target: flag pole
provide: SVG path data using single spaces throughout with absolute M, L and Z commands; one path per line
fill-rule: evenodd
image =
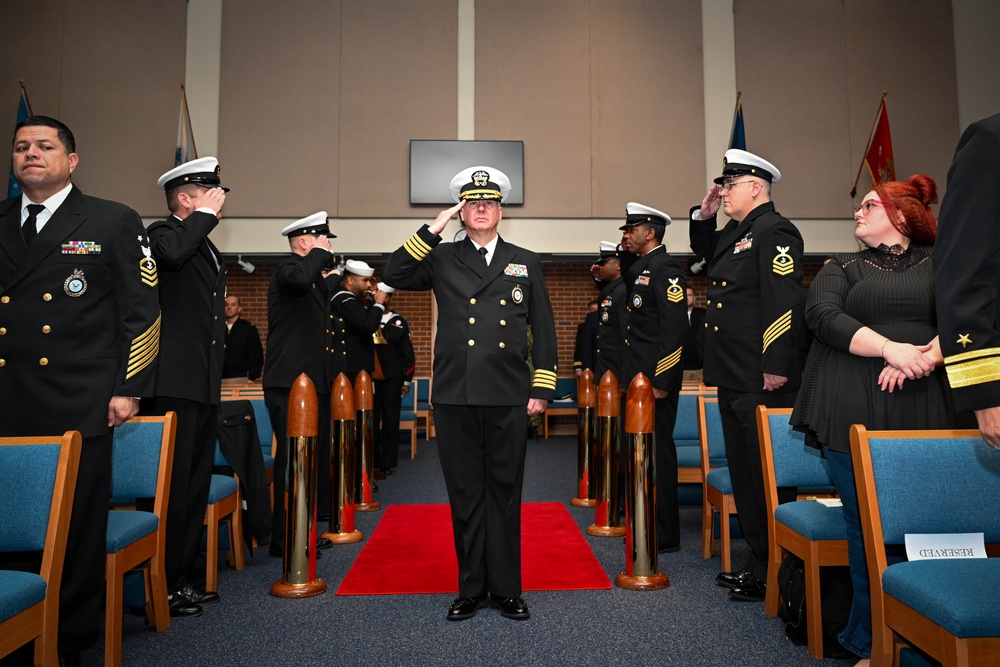
M 865 150 L 863 152 L 863 157 L 856 176 L 850 195 L 852 199 L 856 196 L 857 186 L 863 169 L 865 164 L 865 159 L 870 148 L 875 132 L 876 128 L 881 117 L 882 108 L 885 102 L 887 91 L 883 90 L 876 112 L 875 118 Z
M 29 115 L 32 115 L 31 108 L 30 100 L 28 97 L 26 86 L 26 82 L 22 79 L 19 79 L 19 84 L 24 96 Z
M 189 108 L 186 96 L 185 84 L 180 84 L 182 95 L 182 101 L 187 124 L 183 131 L 187 131 L 188 128 L 192 128 L 192 130 L 189 134 L 192 150 L 194 158 L 198 158 L 198 154 L 195 140 L 193 136 L 193 126 L 191 120 Z

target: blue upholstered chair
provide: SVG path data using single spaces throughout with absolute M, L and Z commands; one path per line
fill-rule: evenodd
M 872 665 L 893 665 L 904 642 L 925 652 L 945 666 L 990 665 L 1000 664 L 1000 557 L 1000 474 L 1000 453 L 985 445 L 978 431 L 869 431 L 857 424 L 851 430 L 851 443 L 871 585 L 873 625 Z M 983 533 L 990 559 L 938 559 L 887 564 L 886 545 L 903 545 L 907 534 L 935 534 L 940 533 Z
M 577 379 L 575 376 L 567 378 L 557 378 L 555 392 L 556 397 L 571 395 L 570 400 L 562 400 L 550 401 L 542 419 L 543 425 L 543 437 L 547 439 L 549 436 L 549 423 L 548 421 L 550 416 L 577 416 L 579 408 L 577 400 Z
M 701 484 L 702 475 L 701 466 L 698 404 L 699 392 L 682 391 L 678 398 L 677 415 L 672 435 L 677 452 L 678 478 L 678 484 Z
M 401 434 L 408 434 L 410 441 L 411 459 L 415 458 L 417 450 L 417 416 L 415 411 L 409 408 L 412 404 L 406 400 L 410 394 L 408 393 L 403 402 L 400 413 L 399 429 Z M 399 443 L 394 443 L 397 447 Z
M 109 513 L 106 547 L 106 590 L 105 665 L 116 666 L 121 664 L 124 583 L 126 573 L 134 569 L 142 569 L 145 585 L 145 609 L 149 624 L 161 632 L 170 627 L 168 595 L 165 573 L 166 523 L 176 424 L 176 413 L 170 412 L 163 416 L 135 417 L 114 430 L 112 458 L 112 498 L 153 499 L 153 512 L 130 509 L 112 509 Z
M 71 511 L 79 465 L 81 438 L 79 431 L 70 431 L 59 437 L 20 437 L 0 438 L 0 536 L 0 552 L 42 552 L 40 574 L 0 569 L 0 658 L 34 640 L 34 664 L 54 665 L 58 664 L 57 643 L 59 595 Z
M 715 552 L 716 542 L 713 526 L 715 516 L 718 515 L 720 528 L 720 549 L 723 572 L 732 572 L 731 559 L 731 533 L 730 529 L 732 517 L 736 516 L 736 508 L 729 471 L 726 461 L 725 444 L 717 396 L 698 396 L 698 418 L 703 497 L 702 552 L 703 558 L 709 558 Z
M 433 426 L 433 410 L 430 401 L 432 380 L 429 378 L 419 378 L 415 377 L 413 380 L 413 386 L 411 392 L 413 396 L 414 404 L 413 410 L 416 415 L 419 429 L 420 423 L 422 420 L 425 433 L 425 441 L 434 437 Z
M 257 428 L 265 466 L 268 484 L 273 484 L 274 457 L 276 446 L 276 440 L 268 411 L 263 398 L 248 399 L 253 407 L 255 421 Z
M 820 585 L 820 566 L 848 566 L 847 531 L 841 507 L 829 507 L 812 500 L 802 500 L 778 505 L 778 487 L 830 487 L 833 482 L 820 451 L 805 444 L 803 434 L 793 430 L 789 424 L 790 408 L 774 409 L 758 406 L 757 417 L 768 519 L 769 556 L 765 610 L 769 616 L 776 618 L 781 601 L 777 581 L 778 570 L 786 553 L 793 553 L 804 561 L 806 592 L 808 650 L 817 659 L 823 659 L 822 619 Z
M 230 565 L 237 570 L 244 570 L 245 564 L 242 519 L 242 504 L 239 484 L 233 476 L 213 474 L 211 479 L 208 502 L 204 523 L 207 531 L 206 544 L 206 592 L 218 592 L 218 563 L 220 547 L 219 536 L 224 521 L 228 527 L 228 557 Z M 214 465 L 229 465 L 216 444 Z

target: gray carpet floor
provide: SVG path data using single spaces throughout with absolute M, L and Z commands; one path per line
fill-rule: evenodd
M 135 616 L 125 617 L 122 660 L 126 666 L 202 665 L 372 665 L 500 665 L 504 666 L 567 665 L 676 665 L 848 667 L 853 661 L 814 660 L 804 647 L 792 645 L 784 636 L 782 621 L 766 617 L 762 603 L 733 603 L 713 579 L 720 569 L 720 558 L 702 559 L 700 549 L 700 507 L 681 507 L 682 551 L 659 556 L 659 569 L 671 578 L 668 589 L 640 593 L 615 587 L 610 590 L 531 592 L 524 594 L 533 616 L 523 623 L 502 618 L 496 609 L 484 608 L 471 620 L 455 623 L 444 620 L 452 595 L 338 596 L 334 593 L 364 544 L 340 545 L 324 551 L 317 570 L 328 586 L 326 594 L 292 601 L 269 596 L 269 586 L 281 577 L 281 560 L 269 557 L 266 548 L 258 549 L 240 573 L 220 563 L 220 603 L 207 607 L 203 617 L 174 620 L 168 632 L 156 633 Z M 570 506 L 576 483 L 576 437 L 557 437 L 529 443 L 523 500 L 564 502 L 611 580 L 625 567 L 625 550 L 621 539 L 588 537 L 584 529 L 594 521 L 594 510 Z M 400 465 L 374 496 L 382 504 L 447 502 L 434 441 L 421 441 L 417 459 L 409 460 L 408 449 L 400 449 Z M 382 512 L 357 513 L 357 526 L 367 538 L 378 523 Z M 101 665 L 104 647 L 98 644 L 84 654 L 84 665 Z M 747 549 L 741 539 L 733 544 L 733 563 L 742 564 Z

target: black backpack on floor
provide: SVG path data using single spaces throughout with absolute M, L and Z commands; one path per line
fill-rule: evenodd
M 856 657 L 839 643 L 838 638 L 848 621 L 853 595 L 853 589 L 848 566 L 824 566 L 820 570 L 823 649 L 825 658 L 840 659 Z M 793 554 L 787 554 L 782 561 L 778 574 L 778 586 L 783 599 L 778 615 L 785 623 L 785 636 L 795 644 L 803 646 L 808 645 L 806 614 L 806 595 L 804 561 Z

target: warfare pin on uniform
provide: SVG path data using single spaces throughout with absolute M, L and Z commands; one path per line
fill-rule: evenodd
M 87 282 L 83 272 L 79 269 L 74 269 L 70 276 L 64 281 L 64 292 L 71 297 L 80 297 L 87 291 Z

